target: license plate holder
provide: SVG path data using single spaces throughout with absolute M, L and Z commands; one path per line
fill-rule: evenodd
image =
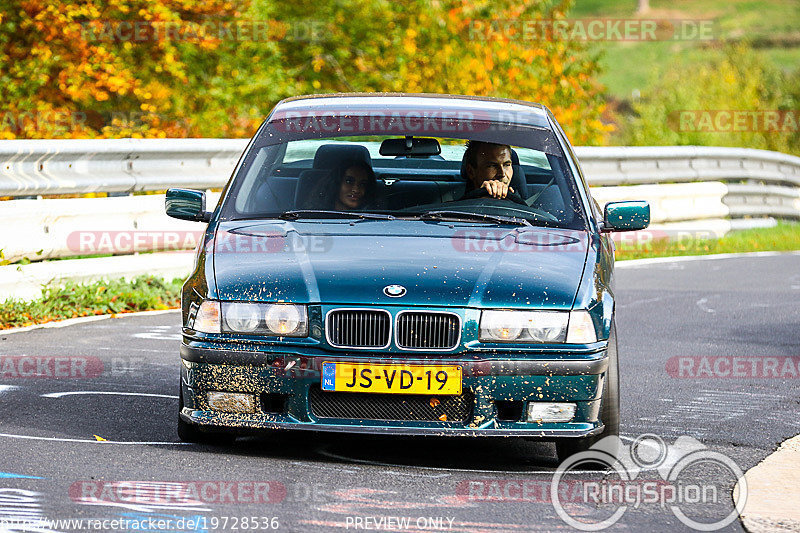
M 462 365 L 420 364 L 386 364 L 343 362 L 323 362 L 322 366 L 321 387 L 323 391 L 340 392 L 351 392 L 393 394 L 458 395 L 462 394 Z

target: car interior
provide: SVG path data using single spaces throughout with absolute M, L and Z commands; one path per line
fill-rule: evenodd
M 417 206 L 445 203 L 459 200 L 467 190 L 466 164 L 459 160 L 447 160 L 437 152 L 412 153 L 374 159 L 364 144 L 332 142 L 317 146 L 313 159 L 305 158 L 271 165 L 261 165 L 252 185 L 242 188 L 256 191 L 248 196 L 243 212 L 254 213 L 279 213 L 294 209 L 302 209 L 311 194 L 321 182 L 329 179 L 343 161 L 360 161 L 374 170 L 376 181 L 376 195 L 382 210 L 393 211 L 412 210 Z M 547 158 L 550 168 L 521 163 L 517 151 L 512 149 L 513 176 L 510 185 L 528 205 L 558 216 L 563 214 L 569 202 L 570 194 L 560 158 L 547 154 Z

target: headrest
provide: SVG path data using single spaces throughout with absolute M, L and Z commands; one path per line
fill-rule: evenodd
M 344 161 L 362 161 L 366 164 L 371 167 L 371 158 L 368 149 L 364 146 L 354 145 L 326 144 L 319 147 L 315 154 L 313 164 L 313 169 L 322 169 L 331 170 L 338 167 Z

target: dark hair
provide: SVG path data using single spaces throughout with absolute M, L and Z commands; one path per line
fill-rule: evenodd
M 354 167 L 365 171 L 368 179 L 365 198 L 374 198 L 377 186 L 375 174 L 371 166 L 364 161 L 354 159 L 341 162 L 336 172 L 336 179 L 334 180 L 337 192 L 344 178 L 345 172 L 349 169 Z
M 469 165 L 473 167 L 477 167 L 477 155 L 480 150 L 495 147 L 502 147 L 507 148 L 511 153 L 511 147 L 508 145 L 501 144 L 483 141 L 469 140 L 466 144 L 466 150 L 463 156 L 463 160 Z
M 302 208 L 307 209 L 333 209 L 339 194 L 339 191 L 345 174 L 348 169 L 353 167 L 361 169 L 367 174 L 367 181 L 363 207 L 375 202 L 376 196 L 377 186 L 375 173 L 369 164 L 362 160 L 351 159 L 342 161 L 327 178 L 320 181 L 314 188 Z
M 363 170 L 366 174 L 367 178 L 366 188 L 362 205 L 358 208 L 363 208 L 369 205 L 375 201 L 377 188 L 376 177 L 374 172 L 371 166 L 362 160 L 345 160 L 340 165 L 335 175 L 336 179 L 331 180 L 334 184 L 331 198 L 335 200 L 338 196 L 340 188 L 345 176 L 346 171 L 351 168 L 355 168 Z

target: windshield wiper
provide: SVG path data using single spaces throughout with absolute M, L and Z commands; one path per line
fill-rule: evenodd
M 277 217 L 281 219 L 294 220 L 301 218 L 354 218 L 384 220 L 394 220 L 396 217 L 392 215 L 380 213 L 359 212 L 324 210 L 312 210 L 292 210 L 284 212 Z
M 426 212 L 417 217 L 421 220 L 450 221 L 470 221 L 475 220 L 493 222 L 505 224 L 528 226 L 532 226 L 531 222 L 524 218 L 509 217 L 497 215 L 493 215 L 469 212 L 445 210 L 435 210 Z

